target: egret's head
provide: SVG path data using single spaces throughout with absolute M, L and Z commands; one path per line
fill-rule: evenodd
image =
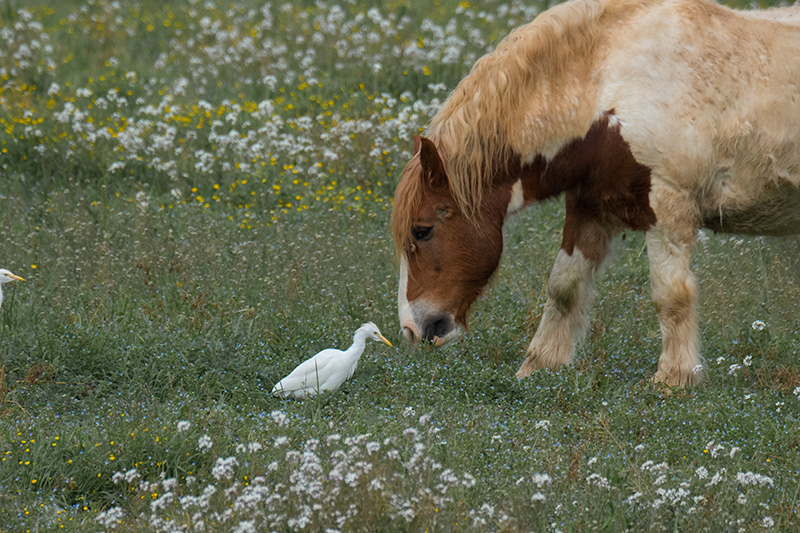
M 381 333 L 378 327 L 372 322 L 369 322 L 362 325 L 359 329 L 359 331 L 363 331 L 367 336 L 367 338 L 370 338 L 374 340 L 383 342 L 392 348 L 392 345 Z
M 0 269 L 0 284 L 3 284 L 12 281 L 16 280 L 21 281 L 26 281 L 21 277 L 16 275 L 6 269 Z

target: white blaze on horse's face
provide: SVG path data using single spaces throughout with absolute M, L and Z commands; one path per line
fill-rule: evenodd
M 510 183 L 500 199 L 488 194 L 484 199 L 485 207 L 471 220 L 461 214 L 450 190 L 444 164 L 433 142 L 427 139 L 418 139 L 414 157 L 405 170 L 398 188 L 392 221 L 393 231 L 400 250 L 400 270 L 398 296 L 398 312 L 403 335 L 410 341 L 425 340 L 438 346 L 455 339 L 466 326 L 467 312 L 497 268 L 502 250 L 502 228 L 510 193 Z M 504 201 L 503 206 L 494 205 L 499 201 Z
M 402 334 L 410 342 L 417 338 L 421 338 L 420 329 L 415 323 L 413 313 L 407 298 L 408 268 L 408 263 L 404 254 L 401 258 L 399 277 L 398 300 L 398 311 Z
M 398 310 L 402 334 L 410 342 L 425 339 L 437 346 L 445 344 L 458 337 L 463 330 L 456 322 L 453 314 L 441 311 L 437 306 L 423 299 L 416 300 L 413 305 L 409 303 L 407 298 L 408 276 L 408 262 L 404 255 L 401 259 L 398 295 Z

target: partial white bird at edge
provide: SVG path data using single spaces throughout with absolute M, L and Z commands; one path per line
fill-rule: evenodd
M 0 306 L 2 306 L 3 298 L 2 285 L 8 282 L 16 280 L 19 281 L 26 281 L 21 277 L 16 275 L 6 269 L 0 269 Z
M 288 375 L 276 383 L 271 393 L 277 397 L 301 399 L 315 396 L 321 391 L 334 391 L 340 388 L 342 384 L 354 374 L 361 356 L 364 351 L 367 338 L 383 342 L 391 347 L 392 345 L 381 333 L 377 326 L 372 321 L 364 324 L 355 332 L 352 345 L 345 351 L 331 348 L 323 350 L 314 356 L 300 364 Z

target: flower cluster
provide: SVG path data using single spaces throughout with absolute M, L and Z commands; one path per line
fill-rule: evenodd
M 129 517 L 121 506 L 112 507 L 97 515 L 96 520 L 110 530 L 122 524 L 137 524 L 155 531 L 174 531 L 176 527 L 202 531 L 223 525 L 231 530 L 250 531 L 289 529 L 296 530 L 345 529 L 362 527 L 366 524 L 394 524 L 400 527 L 422 517 L 435 523 L 436 516 L 448 506 L 458 505 L 458 495 L 476 485 L 476 479 L 467 472 L 460 473 L 444 466 L 434 457 L 441 441 L 438 429 L 425 414 L 419 421 L 419 427 L 407 427 L 401 436 L 376 439 L 369 433 L 348 437 L 333 432 L 323 439 L 311 438 L 300 440 L 284 435 L 274 435 L 266 441 L 255 441 L 237 446 L 235 455 L 216 458 L 209 478 L 201 479 L 191 476 L 179 479 L 162 477 L 154 481 L 142 479 L 136 470 L 115 473 L 111 479 L 126 494 L 132 491 L 151 503 L 144 514 Z M 538 475 L 533 479 L 538 488 L 550 483 L 549 475 Z M 200 453 L 209 453 L 212 444 L 201 438 L 198 448 Z M 285 413 L 277 411 L 272 414 L 277 431 Z

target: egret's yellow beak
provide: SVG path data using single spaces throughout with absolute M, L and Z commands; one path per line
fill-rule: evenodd
M 377 334 L 380 340 L 389 346 L 392 347 L 392 344 L 381 334 Z
M 8 276 L 9 277 L 15 280 L 24 281 L 25 281 L 25 279 L 19 276 L 12 274 L 9 273 Z

